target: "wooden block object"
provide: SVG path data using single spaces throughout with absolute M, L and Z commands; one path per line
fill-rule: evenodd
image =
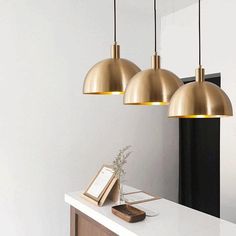
M 124 220 L 128 222 L 132 223 L 144 220 L 146 216 L 146 214 L 145 212 L 138 209 L 134 207 L 127 204 L 121 204 L 123 205 L 113 206 L 112 209 L 112 213 Z
M 103 205 L 107 199 L 108 199 L 114 202 L 117 202 L 119 197 L 119 191 L 120 189 L 119 184 L 119 180 L 117 178 L 113 178 L 113 179 L 108 187 L 105 191 L 102 197 L 99 202 L 99 206 L 103 206 Z

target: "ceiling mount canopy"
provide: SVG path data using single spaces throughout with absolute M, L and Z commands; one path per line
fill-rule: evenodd
M 196 70 L 196 81 L 187 84 L 178 89 L 172 98 L 170 103 L 169 110 L 169 117 L 184 118 L 217 118 L 225 116 L 232 116 L 233 112 L 231 102 L 225 92 L 215 84 L 205 81 L 205 72 L 201 64 L 201 0 L 198 0 L 198 15 L 199 45 L 199 66 Z
M 124 99 L 124 104 L 129 105 L 168 105 L 172 96 L 177 89 L 183 84 L 181 80 L 173 73 L 165 69 L 161 69 L 160 62 L 160 57 L 157 53 L 157 27 L 156 25 L 157 21 L 156 0 L 154 0 L 154 54 L 152 57 L 152 68 L 140 72 L 135 75 L 130 81 L 126 89 Z
M 117 36 L 116 23 L 116 0 L 114 0 L 113 4 L 114 8 L 114 42 L 111 49 L 111 58 L 103 60 L 94 65 L 88 72 L 84 81 L 83 92 L 85 94 L 111 95 L 118 94 L 123 94 L 127 85 L 129 81 L 134 75 L 141 70 L 132 62 L 126 59 L 120 58 L 120 47 L 117 43 L 116 34 Z

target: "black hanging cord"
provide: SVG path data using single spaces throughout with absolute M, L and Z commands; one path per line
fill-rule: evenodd
M 199 38 L 199 67 L 201 67 L 201 0 L 199 0 L 198 5 L 198 33 L 199 35 L 198 34 Z
M 156 54 L 157 51 L 157 20 L 156 5 L 156 0 L 154 0 L 154 41 L 155 39 L 154 44 L 154 48 Z
M 116 12 L 116 0 L 114 0 L 114 4 L 113 2 L 114 8 L 114 29 L 113 27 L 114 31 L 114 43 L 118 42 L 115 40 L 117 40 L 116 37 L 116 30 L 117 32 L 116 27 L 116 17 L 117 19 Z

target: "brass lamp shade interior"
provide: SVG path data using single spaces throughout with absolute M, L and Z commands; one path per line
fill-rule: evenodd
M 119 45 L 115 44 L 112 47 L 112 58 L 103 60 L 94 65 L 88 72 L 84 81 L 83 92 L 85 94 L 97 94 L 106 95 L 119 94 L 123 94 L 127 85 L 129 81 L 134 75 L 140 71 L 140 70 L 135 64 L 128 60 L 120 58 L 120 52 Z
M 172 96 L 177 89 L 183 84 L 181 80 L 173 73 L 169 71 L 160 68 L 160 56 L 154 55 L 152 59 L 152 68 L 147 70 L 142 71 L 138 73 L 132 78 L 127 87 L 124 98 L 124 104 L 129 105 L 168 105 Z
M 184 118 L 217 118 L 223 116 L 232 116 L 233 114 L 232 106 L 230 100 L 224 91 L 216 85 L 212 83 L 204 81 L 204 68 L 199 68 L 196 72 L 196 82 L 192 82 L 187 84 L 183 86 L 173 95 L 169 108 L 169 117 Z

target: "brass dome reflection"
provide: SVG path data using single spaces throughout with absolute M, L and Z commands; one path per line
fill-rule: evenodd
M 184 118 L 218 118 L 222 116 L 232 116 L 233 114 L 232 106 L 230 100 L 224 91 L 216 85 L 212 83 L 204 81 L 204 69 L 200 68 L 197 71 L 196 77 L 197 81 L 189 83 L 183 86 L 178 90 L 176 92 L 173 96 L 169 108 L 169 117 Z
M 119 45 L 115 44 L 112 47 L 112 58 L 101 61 L 94 65 L 88 72 L 84 81 L 83 93 L 86 94 L 115 95 L 113 94 L 123 94 L 127 85 L 129 81 L 134 75 L 140 71 L 140 70 L 135 64 L 128 60 L 120 58 L 120 54 Z
M 169 71 L 160 68 L 160 58 L 155 54 L 152 59 L 152 69 L 145 70 L 140 72 L 133 77 L 127 86 L 124 98 L 124 104 L 129 105 L 168 105 L 173 94 L 183 83 L 175 74 Z

